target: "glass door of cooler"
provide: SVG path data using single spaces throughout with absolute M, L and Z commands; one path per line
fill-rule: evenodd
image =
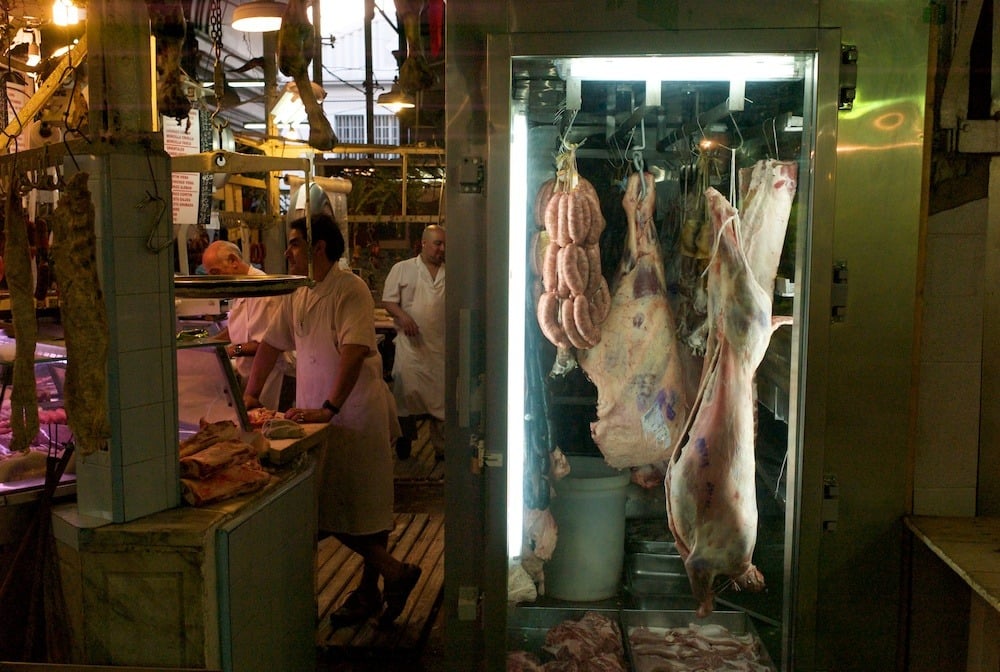
M 507 202 L 491 204 L 491 226 L 503 227 L 508 261 L 492 296 L 506 296 L 507 351 L 486 364 L 507 385 L 505 426 L 487 431 L 487 444 L 505 446 L 506 493 L 489 507 L 507 516 L 507 669 L 575 654 L 560 640 L 610 621 L 620 630 L 626 670 L 640 646 L 666 646 L 664 638 L 719 634 L 702 626 L 724 627 L 745 654 L 780 669 L 790 668 L 794 637 L 809 635 L 796 625 L 795 612 L 814 578 L 799 546 L 802 517 L 814 514 L 798 495 L 816 460 L 809 456 L 805 361 L 817 344 L 810 340 L 810 322 L 829 317 L 827 301 L 816 299 L 813 274 L 832 234 L 832 187 L 840 46 L 836 31 L 730 31 L 716 34 L 499 36 L 490 40 L 491 160 L 508 172 L 490 183 L 506 193 Z

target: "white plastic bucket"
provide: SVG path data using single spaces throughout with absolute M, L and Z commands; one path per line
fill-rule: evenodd
M 570 458 L 571 473 L 555 483 L 556 496 L 551 499 L 550 510 L 558 526 L 558 539 L 552 558 L 545 565 L 545 592 L 548 597 L 571 601 L 594 601 L 615 597 L 619 592 L 624 555 L 626 489 L 630 479 L 628 472 L 612 469 L 599 457 L 577 457 Z

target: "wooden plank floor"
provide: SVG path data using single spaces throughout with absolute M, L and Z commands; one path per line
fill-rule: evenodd
M 406 460 L 401 460 L 394 454 L 394 477 L 397 482 L 428 481 L 444 481 L 444 462 L 436 459 L 434 449 L 429 438 L 429 429 L 427 421 L 421 420 L 418 424 L 418 438 L 413 442 L 410 456 Z
M 423 422 L 419 427 L 420 435 L 408 460 L 395 460 L 395 478 L 397 485 L 397 502 L 393 528 L 389 540 L 389 550 L 396 559 L 421 566 L 422 574 L 404 610 L 392 628 L 379 628 L 374 621 L 333 631 L 329 623 L 329 616 L 359 583 L 362 563 L 360 557 L 331 537 L 319 541 L 317 557 L 317 597 L 318 613 L 317 646 L 321 651 L 334 652 L 347 658 L 392 654 L 406 655 L 417 651 L 423 646 L 439 612 L 443 597 L 445 520 L 442 506 L 433 511 L 407 511 L 406 490 L 415 485 L 426 485 L 439 490 L 443 480 L 443 463 L 436 460 Z

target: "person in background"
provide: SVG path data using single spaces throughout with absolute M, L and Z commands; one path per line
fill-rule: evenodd
M 401 460 L 409 457 L 413 440 L 417 438 L 416 418 L 423 415 L 430 416 L 430 438 L 438 460 L 444 457 L 445 304 L 445 228 L 431 224 L 423 230 L 420 252 L 417 256 L 397 263 L 392 267 L 386 279 L 382 298 L 384 307 L 393 317 L 397 327 L 397 334 L 394 340 L 395 356 L 392 372 L 393 388 L 403 435 L 397 440 L 396 451 Z
M 243 382 L 250 376 L 254 357 L 271 315 L 278 309 L 279 297 L 238 298 L 232 301 L 226 328 L 218 336 L 231 342 L 226 348 L 227 355 L 233 360 L 235 369 Z M 254 267 L 244 260 L 240 248 L 232 242 L 217 240 L 208 245 L 202 254 L 202 264 L 209 275 L 264 275 L 264 272 Z M 259 395 L 261 404 L 269 409 L 278 410 L 282 381 L 285 368 L 283 359 L 272 370 Z
M 313 286 L 300 288 L 283 298 L 259 346 L 243 399 L 249 409 L 257 406 L 264 379 L 281 352 L 296 349 L 296 404 L 285 412 L 284 417 L 305 423 L 333 423 L 337 429 L 320 449 L 318 463 L 318 517 L 320 538 L 331 535 L 365 559 L 360 585 L 330 617 L 334 629 L 380 616 L 379 624 L 389 625 L 400 615 L 421 574 L 421 567 L 396 560 L 388 551 L 389 533 L 393 526 L 393 466 L 391 442 L 399 432 L 393 397 L 382 377 L 382 362 L 376 346 L 373 297 L 364 281 L 338 264 L 346 248 L 343 237 L 331 215 L 319 214 L 311 219 Z M 291 274 L 307 275 L 309 248 L 305 218 L 291 221 L 286 256 Z M 383 593 L 378 590 L 379 575 L 383 580 Z

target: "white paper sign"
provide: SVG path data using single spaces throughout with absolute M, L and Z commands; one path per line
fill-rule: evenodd
M 173 172 L 172 177 L 172 205 L 173 225 L 198 223 L 201 173 Z M 187 120 L 178 124 L 176 119 L 162 117 L 164 149 L 169 156 L 176 156 L 200 153 L 200 127 L 199 110 L 193 107 Z

